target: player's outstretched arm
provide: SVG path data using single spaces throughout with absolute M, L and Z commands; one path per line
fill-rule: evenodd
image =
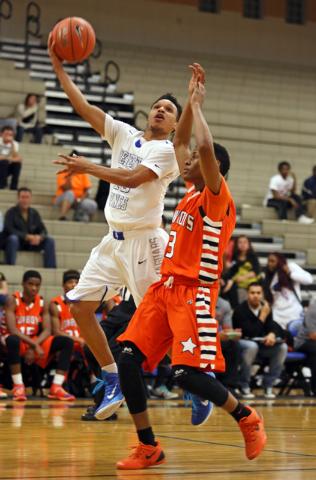
M 87 121 L 99 134 L 103 136 L 105 128 L 105 112 L 95 106 L 89 104 L 86 100 L 81 92 L 76 85 L 72 81 L 63 67 L 63 62 L 59 59 L 54 50 L 54 44 L 52 36 L 50 32 L 48 40 L 48 49 L 54 70 L 66 94 L 77 113 Z
M 192 75 L 189 86 L 189 91 L 187 99 L 181 116 L 177 126 L 173 142 L 174 147 L 179 168 L 181 177 L 183 177 L 183 170 L 185 165 L 185 161 L 189 158 L 190 154 L 190 143 L 192 134 L 193 118 L 192 110 L 191 105 L 191 97 L 196 83 L 198 79 L 203 83 L 205 82 L 205 78 L 204 71 L 199 64 L 195 63 L 194 62 L 194 66 L 188 66 L 192 71 Z
M 213 139 L 208 126 L 201 109 L 203 103 L 205 98 L 205 90 L 204 86 L 201 82 L 197 81 L 191 99 L 191 104 L 193 119 L 195 140 L 199 152 L 201 173 L 202 173 L 206 186 L 210 189 L 213 194 L 218 195 L 220 190 L 222 179 L 220 172 L 218 163 L 216 159 L 214 150 Z
M 94 176 L 102 180 L 127 188 L 136 188 L 144 183 L 152 181 L 158 178 L 158 176 L 154 171 L 147 167 L 139 164 L 134 170 L 114 168 L 109 168 L 89 162 L 83 157 L 73 155 L 72 157 L 61 154 L 58 154 L 59 157 L 64 159 L 64 161 L 58 160 L 53 161 L 54 164 L 66 166 L 61 170 L 55 173 L 58 174 L 63 174 L 67 177 L 73 174 L 82 174 L 86 173 Z

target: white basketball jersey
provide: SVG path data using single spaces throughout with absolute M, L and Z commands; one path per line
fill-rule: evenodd
M 157 174 L 158 178 L 150 182 L 145 183 L 136 188 L 132 189 L 111 184 L 109 196 L 104 210 L 107 221 L 113 230 L 122 232 L 135 229 L 157 229 L 160 225 L 163 212 L 163 201 L 167 187 L 179 174 L 179 172 L 173 145 L 169 140 L 154 140 L 147 142 L 143 137 L 144 132 L 139 131 L 129 125 L 114 119 L 106 113 L 105 126 L 105 134 L 102 138 L 110 144 L 112 151 L 111 167 L 134 170 L 140 164 L 149 168 Z

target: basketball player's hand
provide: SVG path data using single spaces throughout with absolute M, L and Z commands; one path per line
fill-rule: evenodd
M 276 337 L 274 333 L 269 333 L 268 335 L 264 337 L 264 342 L 266 346 L 272 346 L 276 343 L 275 342 Z
M 83 174 L 87 172 L 88 166 L 91 164 L 84 157 L 80 156 L 73 155 L 72 157 L 66 155 L 60 154 L 58 154 L 59 157 L 65 159 L 65 161 L 59 160 L 54 160 L 53 162 L 54 164 L 66 166 L 67 167 L 55 173 L 58 174 L 66 174 L 66 177 L 73 174 Z
M 63 60 L 60 59 L 55 52 L 54 46 L 55 48 L 55 42 L 53 42 L 53 38 L 52 33 L 51 31 L 48 38 L 48 49 L 49 55 L 51 59 L 53 67 L 55 71 L 60 69 L 62 68 Z
M 39 359 L 43 359 L 45 354 L 44 350 L 39 346 L 41 345 L 36 345 L 35 350 L 36 353 Z
M 192 95 L 194 90 L 194 88 L 197 84 L 198 81 L 202 83 L 203 85 L 205 82 L 205 73 L 203 69 L 198 63 L 194 63 L 194 66 L 189 65 L 189 67 L 192 71 L 192 75 L 189 86 L 189 94 Z
M 194 88 L 191 98 L 191 106 L 198 104 L 200 107 L 202 106 L 205 99 L 206 91 L 204 85 L 199 81 L 198 81 Z
M 75 343 L 79 343 L 83 348 L 86 343 L 84 339 L 79 337 L 75 339 Z
M 24 359 L 26 364 L 29 365 L 33 364 L 35 360 L 35 352 L 34 348 L 30 347 L 26 352 Z

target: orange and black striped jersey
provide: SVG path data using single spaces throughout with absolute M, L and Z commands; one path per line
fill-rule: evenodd
M 206 186 L 202 192 L 196 191 L 194 186 L 190 186 L 187 193 L 174 212 L 170 233 L 169 241 L 161 267 L 161 273 L 165 276 L 179 276 L 218 288 L 218 283 L 223 267 L 223 255 L 234 230 L 236 221 L 236 213 L 235 206 L 226 182 L 223 177 L 219 195 L 214 195 Z
M 54 298 L 51 302 L 56 304 L 58 311 L 59 315 L 60 327 L 61 331 L 68 334 L 69 336 L 82 338 L 82 337 L 76 322 L 73 318 L 70 311 L 69 305 L 67 304 L 63 295 Z
M 33 302 L 28 306 L 24 301 L 22 294 L 17 292 L 12 294 L 16 300 L 16 310 L 15 308 L 16 327 L 25 335 L 32 337 L 37 336 L 39 332 L 39 327 L 42 322 L 42 318 L 41 318 L 44 302 L 43 297 L 37 294 L 35 297 Z M 4 336 L 8 334 L 7 328 L 5 320 L 5 312 L 3 312 L 1 323 L 1 336 Z

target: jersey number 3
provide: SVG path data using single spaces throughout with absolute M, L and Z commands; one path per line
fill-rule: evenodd
M 176 241 L 177 232 L 175 231 L 170 231 L 170 239 L 168 245 L 168 250 L 166 254 L 165 255 L 166 258 L 172 258 L 174 254 L 174 249 Z

